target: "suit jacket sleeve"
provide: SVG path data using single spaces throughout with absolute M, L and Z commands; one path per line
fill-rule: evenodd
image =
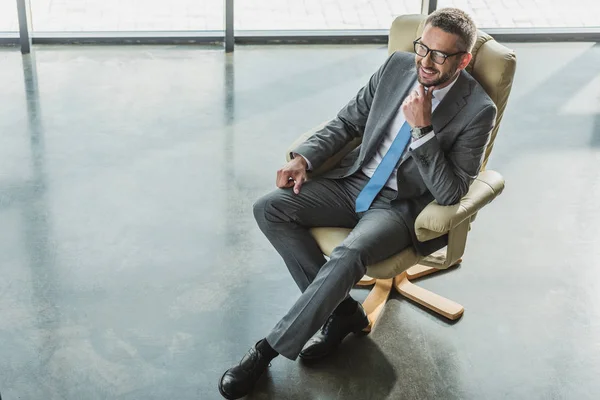
M 313 169 L 317 169 L 328 159 L 344 148 L 344 146 L 356 138 L 364 136 L 363 135 L 373 100 L 382 76 L 393 55 L 391 55 L 386 61 L 371 77 L 367 85 L 360 89 L 355 98 L 342 108 L 334 119 L 329 122 L 320 130 L 303 143 L 293 150 L 293 153 L 299 154 L 309 160 Z
M 413 150 L 413 158 L 416 162 L 422 177 L 429 190 L 440 205 L 450 205 L 458 203 L 463 196 L 467 193 L 471 184 L 479 172 L 490 135 L 495 123 L 496 107 L 492 104 L 481 110 L 458 137 L 448 154 L 444 154 L 437 137 L 435 137 Z

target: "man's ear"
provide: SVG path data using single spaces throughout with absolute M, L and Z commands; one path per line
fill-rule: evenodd
M 462 55 L 461 60 L 459 64 L 458 69 L 461 70 L 465 69 L 469 64 L 471 62 L 472 58 L 473 57 L 471 53 L 467 53 L 467 54 Z

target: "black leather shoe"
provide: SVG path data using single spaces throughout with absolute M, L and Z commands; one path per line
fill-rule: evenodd
M 369 321 L 367 316 L 362 306 L 359 302 L 357 309 L 351 316 L 341 316 L 334 313 L 330 316 L 322 328 L 305 346 L 299 355 L 300 358 L 306 361 L 312 361 L 320 359 L 332 353 L 340 344 L 347 335 L 352 332 L 358 335 L 364 335 L 368 333 L 362 330 L 368 327 Z
M 270 359 L 266 358 L 254 345 L 242 359 L 240 363 L 236 366 L 227 370 L 222 377 L 218 385 L 219 391 L 224 398 L 231 400 L 238 399 L 246 395 L 251 392 L 255 384 L 270 364 Z

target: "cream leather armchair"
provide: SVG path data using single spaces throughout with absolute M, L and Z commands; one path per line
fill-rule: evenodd
M 369 329 L 373 327 L 393 287 L 401 294 L 450 319 L 457 319 L 463 314 L 464 308 L 460 305 L 415 285 L 410 280 L 459 264 L 464 253 L 468 231 L 478 211 L 497 197 L 504 190 L 504 180 L 499 173 L 485 169 L 499 128 L 511 89 L 516 66 L 516 58 L 513 52 L 497 42 L 490 36 L 480 31 L 473 52 L 473 58 L 467 70 L 483 87 L 495 103 L 498 110 L 496 124 L 486 151 L 481 171 L 467 193 L 458 204 L 450 206 L 440 206 L 434 201 L 425 208 L 415 221 L 416 236 L 421 242 L 448 234 L 448 247 L 426 257 L 422 257 L 411 247 L 380 263 L 368 266 L 366 275 L 358 285 L 375 285 L 363 304 L 371 322 Z M 389 36 L 388 53 L 396 51 L 413 51 L 413 41 L 419 37 L 424 27 L 426 15 L 407 15 L 396 18 L 391 27 Z M 324 254 L 328 256 L 349 234 L 350 229 L 338 228 L 313 228 L 311 231 Z M 346 154 L 358 145 L 360 141 L 354 141 L 324 164 L 313 176 L 332 167 Z M 313 134 L 321 125 L 299 137 L 291 146 L 287 153 L 289 158 L 290 151 Z

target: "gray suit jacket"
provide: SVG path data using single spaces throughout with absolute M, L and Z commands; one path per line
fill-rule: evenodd
M 455 204 L 466 194 L 470 185 L 479 172 L 489 137 L 495 123 L 496 107 L 484 90 L 467 72 L 462 70 L 458 80 L 432 114 L 432 121 L 435 137 L 403 157 L 398 166 L 398 194 L 392 205 L 400 210 L 407 226 L 411 232 L 414 245 L 419 253 L 425 256 L 447 245 L 447 236 L 420 243 L 414 234 L 414 222 L 419 213 L 434 199 L 441 205 Z M 307 158 L 315 170 L 355 138 L 361 138 L 363 142 L 331 170 L 325 173 L 325 177 L 339 179 L 355 173 L 373 156 L 384 137 L 401 104 L 417 79 L 414 54 L 402 52 L 394 52 L 351 101 L 323 128 L 293 151 Z

